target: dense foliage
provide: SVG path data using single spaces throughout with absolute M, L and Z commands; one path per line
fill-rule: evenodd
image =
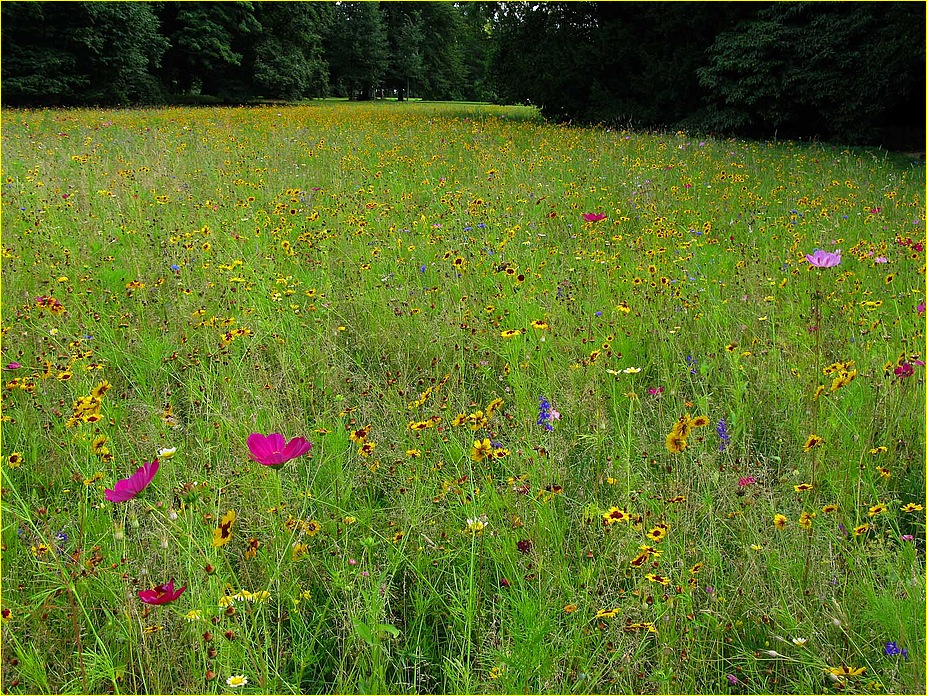
M 181 100 L 243 102 L 259 98 L 290 100 L 334 95 L 360 100 L 385 97 L 491 101 L 537 105 L 545 116 L 558 121 L 794 138 L 813 137 L 857 144 L 885 144 L 923 150 L 925 91 L 924 4 L 903 2 L 859 3 L 556 2 L 544 3 L 343 2 L 339 3 L 163 2 L 126 4 L 11 2 L 2 4 L 2 73 L 5 105 L 128 105 Z

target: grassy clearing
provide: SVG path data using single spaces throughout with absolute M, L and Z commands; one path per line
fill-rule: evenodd
M 827 148 L 545 126 L 527 111 L 474 105 L 318 103 L 305 106 L 114 111 L 3 111 L 3 147 L 3 682 L 9 693 L 351 692 L 920 693 L 924 691 L 924 168 Z M 253 432 L 307 437 L 314 449 L 274 470 L 250 459 L 246 439 Z M 136 499 L 113 503 L 103 493 L 164 450 L 155 479 Z M 172 579 L 187 590 L 169 605 L 145 605 L 137 594 Z M 813 268 L 804 258 L 816 248 L 843 254 L 835 268 Z

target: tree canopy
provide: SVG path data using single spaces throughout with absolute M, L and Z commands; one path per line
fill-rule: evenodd
M 874 143 L 903 139 L 923 148 L 925 64 L 925 5 L 911 2 L 691 2 L 669 3 L 631 2 L 197 2 L 70 3 L 2 2 L 2 94 L 5 105 L 122 105 L 208 99 L 230 103 L 262 99 L 295 100 L 327 96 L 367 99 L 380 97 L 483 100 L 537 105 L 548 119 L 644 128 L 680 128 L 756 136 L 817 137 L 855 143 Z

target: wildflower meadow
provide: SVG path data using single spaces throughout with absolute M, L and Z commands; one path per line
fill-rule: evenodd
M 2 686 L 4 693 L 923 693 L 925 689 L 925 225 L 923 165 L 876 150 L 548 125 L 526 106 L 320 102 L 296 106 L 98 110 L 10 110 L 2 112 Z

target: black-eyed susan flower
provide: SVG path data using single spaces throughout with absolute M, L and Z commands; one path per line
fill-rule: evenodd
M 696 428 L 705 427 L 710 424 L 710 419 L 705 415 L 699 415 L 691 420 L 691 427 Z
M 908 503 L 901 507 L 901 511 L 906 512 L 917 512 L 922 510 L 925 508 L 921 505 L 916 503 L 910 502 L 912 503 Z
M 549 329 L 549 325 L 545 322 L 540 320 L 533 320 L 531 323 L 532 328 L 539 330 L 544 330 Z
M 690 415 L 687 413 L 678 419 L 674 424 L 671 432 L 672 432 L 684 439 L 688 437 L 693 426 L 693 421 Z
M 502 398 L 496 398 L 489 403 L 486 407 L 485 412 L 485 419 L 488 420 L 492 418 L 495 412 L 504 402 Z
M 213 536 L 212 545 L 217 548 L 225 545 L 231 538 L 232 532 L 232 528 L 237 516 L 235 510 L 228 510 L 221 519 L 219 527 L 213 530 Z
M 807 452 L 823 443 L 824 439 L 815 434 L 810 434 L 807 438 L 803 448 L 804 451 Z
M 521 335 L 521 329 L 507 329 L 502 331 L 500 335 L 503 338 L 508 339 Z
M 647 533 L 647 537 L 656 542 L 660 542 L 665 539 L 668 531 L 668 527 L 664 524 L 658 524 Z
M 853 528 L 854 536 L 861 536 L 865 534 L 869 531 L 870 527 L 869 523 L 864 523 L 857 526 Z
M 869 517 L 873 517 L 886 511 L 887 507 L 884 503 L 879 503 L 869 507 L 868 512 Z
M 794 490 L 797 492 L 804 492 L 812 490 L 814 488 L 813 484 L 809 483 L 802 483 L 794 486 Z
M 627 522 L 630 520 L 630 516 L 627 512 L 616 506 L 606 511 L 603 515 L 604 524 L 607 526 L 619 522 Z
M 102 456 L 110 451 L 104 446 L 108 440 L 108 436 L 100 434 L 91 443 L 91 453 L 97 456 Z
M 608 609 L 601 609 L 596 612 L 595 618 L 600 619 L 607 618 L 611 618 L 615 616 L 619 613 L 620 609 L 618 608 L 610 608 Z
M 811 529 L 813 521 L 815 514 L 807 512 L 802 512 L 799 518 L 798 524 L 802 528 L 806 530 Z
M 9 455 L 7 462 L 10 468 L 17 468 L 21 466 L 24 460 L 22 453 L 18 452 L 14 452 Z
M 639 548 L 642 553 L 646 553 L 649 557 L 657 558 L 662 555 L 662 551 L 656 547 L 648 545 L 640 545 Z
M 824 514 L 829 514 L 837 511 L 840 507 L 836 504 L 831 503 L 829 504 L 825 504 L 821 509 Z
M 478 462 L 482 461 L 488 457 L 491 458 L 493 449 L 491 442 L 487 437 L 482 440 L 478 440 L 474 441 L 471 451 L 471 457 L 474 461 Z
M 774 526 L 779 530 L 784 530 L 788 523 L 788 518 L 780 513 L 777 513 L 773 519 Z
M 687 439 L 675 432 L 670 432 L 666 437 L 666 447 L 669 452 L 673 454 L 677 454 L 687 449 Z
M 370 456 L 376 447 L 376 443 L 370 442 L 366 442 L 358 449 L 358 454 L 366 458 Z
M 650 581 L 664 586 L 669 585 L 670 581 L 668 577 L 657 574 L 650 573 L 646 575 L 645 574 L 645 578 Z
M 349 435 L 349 440 L 361 446 L 366 440 L 369 435 L 371 426 L 367 426 L 352 431 Z

